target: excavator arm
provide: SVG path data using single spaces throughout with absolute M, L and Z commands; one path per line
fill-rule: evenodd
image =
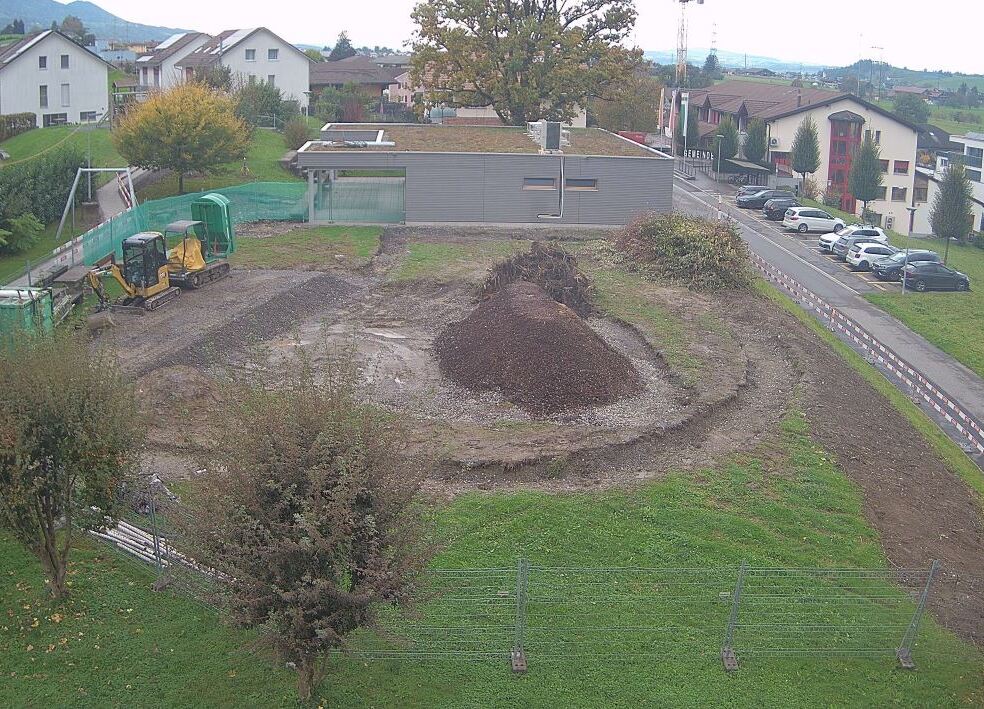
M 127 295 L 131 297 L 135 295 L 136 291 L 134 287 L 125 280 L 117 264 L 112 263 L 104 267 L 91 270 L 87 275 L 88 281 L 99 300 L 101 309 L 106 307 L 108 300 L 105 290 L 103 279 L 108 278 L 112 278 L 116 280 Z

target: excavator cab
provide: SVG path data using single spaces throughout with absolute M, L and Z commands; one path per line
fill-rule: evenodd
M 136 291 L 133 295 L 147 297 L 168 287 L 168 259 L 165 241 L 161 235 L 154 233 L 141 233 L 125 239 L 122 245 L 123 259 L 122 275 L 125 281 Z M 163 282 L 163 288 L 154 289 Z

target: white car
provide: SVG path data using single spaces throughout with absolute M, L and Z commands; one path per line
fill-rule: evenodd
M 889 245 L 877 242 L 862 242 L 854 245 L 848 252 L 845 261 L 857 270 L 866 271 L 870 270 L 873 263 L 881 259 L 886 258 L 898 252 L 899 250 Z
M 868 236 L 872 237 L 872 241 L 888 242 L 887 235 L 878 227 L 867 225 L 849 225 L 833 232 L 821 235 L 818 240 L 818 246 L 823 251 L 832 252 L 834 243 L 841 237 L 852 236 Z
M 811 232 L 832 232 L 844 228 L 844 221 L 819 208 L 809 207 L 792 207 L 787 210 L 782 223 L 784 228 L 802 233 Z

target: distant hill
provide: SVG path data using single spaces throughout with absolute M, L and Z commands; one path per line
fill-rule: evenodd
M 723 66 L 729 68 L 744 68 L 746 64 L 750 68 L 763 68 L 778 72 L 793 71 L 803 71 L 809 73 L 814 73 L 826 68 L 822 65 L 802 64 L 798 62 L 769 57 L 722 50 L 718 50 L 718 59 Z M 657 63 L 664 64 L 676 64 L 676 51 L 645 51 L 645 57 Z M 688 61 L 693 64 L 701 65 L 711 50 L 704 48 L 691 48 L 688 52 Z
M 940 69 L 934 70 L 924 69 L 920 70 L 881 64 L 865 58 L 849 66 L 827 71 L 828 75 L 837 78 L 846 75 L 854 75 L 863 78 L 871 77 L 876 81 L 880 73 L 885 82 L 894 85 L 903 85 L 922 86 L 947 90 L 956 90 L 963 82 L 969 86 L 977 86 L 978 90 L 984 91 L 984 75 L 976 74 L 964 74 L 957 72 L 951 72 Z
M 51 0 L 0 0 L 0 27 L 4 26 L 15 19 L 23 20 L 27 29 L 36 26 L 42 29 L 48 29 L 53 21 L 60 23 L 66 16 L 73 15 L 79 18 L 84 24 L 98 39 L 127 41 L 162 40 L 175 33 L 183 30 L 132 23 L 116 16 L 90 2 L 79 0 L 64 4 Z

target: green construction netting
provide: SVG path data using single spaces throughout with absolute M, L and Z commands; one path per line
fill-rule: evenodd
M 86 265 L 93 265 L 114 252 L 121 259 L 121 244 L 124 239 L 141 231 L 161 231 L 170 223 L 177 220 L 191 218 L 191 202 L 205 194 L 218 192 L 230 200 L 230 212 L 234 223 L 261 221 L 306 221 L 308 216 L 306 184 L 302 182 L 272 183 L 252 183 L 146 202 L 103 223 L 83 235 L 83 260 Z

